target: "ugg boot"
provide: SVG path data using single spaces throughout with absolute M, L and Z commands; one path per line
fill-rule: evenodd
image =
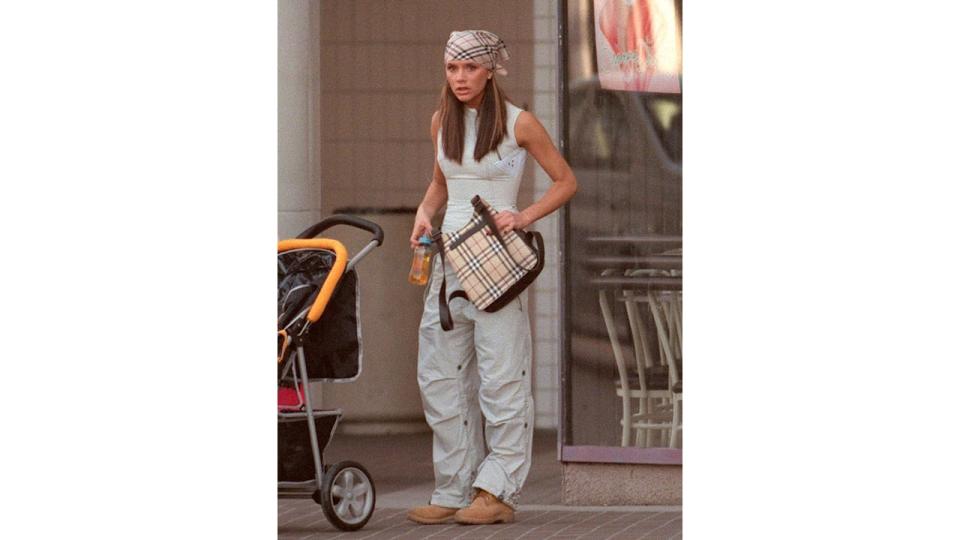
M 462 509 L 456 512 L 454 518 L 458 523 L 465 524 L 479 524 L 508 523 L 514 521 L 514 512 L 512 508 L 499 500 L 493 495 L 479 488 L 478 491 L 471 505 L 467 508 Z
M 430 505 L 417 507 L 410 510 L 407 515 L 408 519 L 421 524 L 441 524 L 449 521 L 459 509 L 434 505 Z

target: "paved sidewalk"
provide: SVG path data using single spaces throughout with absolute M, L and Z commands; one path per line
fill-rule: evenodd
M 378 504 L 372 518 L 363 529 L 355 532 L 341 532 L 326 521 L 319 506 L 311 500 L 299 499 L 280 500 L 279 527 L 278 540 L 347 538 L 354 539 L 462 539 L 514 539 L 577 538 L 595 540 L 612 539 L 682 539 L 681 526 L 682 513 L 676 508 L 583 508 L 554 506 L 520 506 L 515 523 L 480 526 L 465 526 L 454 523 L 428 526 L 418 525 L 405 519 L 407 508 L 383 508 Z
M 379 436 L 335 436 L 325 454 L 328 464 L 347 459 L 359 461 L 369 470 L 376 487 L 376 507 L 372 518 L 363 529 L 350 533 L 339 531 L 326 520 L 319 505 L 309 499 L 279 499 L 278 504 L 278 540 L 350 538 L 404 539 L 516 539 L 572 538 L 595 539 L 667 539 L 682 538 L 682 512 L 680 507 L 571 507 L 562 505 L 560 466 L 556 458 L 556 432 L 536 432 L 533 462 L 514 523 L 482 526 L 465 526 L 453 523 L 425 527 L 406 520 L 407 508 L 427 503 L 433 488 L 430 434 Z

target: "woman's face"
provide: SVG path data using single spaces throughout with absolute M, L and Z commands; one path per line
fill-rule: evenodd
M 445 66 L 447 82 L 456 97 L 466 105 L 472 108 L 477 108 L 480 104 L 487 81 L 490 77 L 491 71 L 470 60 L 453 60 L 446 62 Z

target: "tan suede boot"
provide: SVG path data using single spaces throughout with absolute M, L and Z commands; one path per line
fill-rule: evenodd
M 458 510 L 458 508 L 445 507 L 431 504 L 431 505 L 417 507 L 408 511 L 407 518 L 412 521 L 422 524 L 439 524 L 447 522 L 451 519 Z
M 508 523 L 514 521 L 514 513 L 513 509 L 488 492 L 480 489 L 469 507 L 460 510 L 456 512 L 454 518 L 458 523 L 465 524 L 479 524 Z

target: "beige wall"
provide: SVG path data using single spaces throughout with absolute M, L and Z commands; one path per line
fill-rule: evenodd
M 318 94 L 324 123 L 321 129 L 323 213 L 345 206 L 418 206 L 431 175 L 432 151 L 428 127 L 444 80 L 442 57 L 444 45 L 451 29 L 482 28 L 497 32 L 510 47 L 509 76 L 500 79 L 507 93 L 518 106 L 532 106 L 533 90 L 533 30 L 532 3 L 528 1 L 348 0 L 326 0 L 321 3 L 320 51 L 319 66 L 323 75 Z M 533 186 L 530 181 L 523 183 L 521 201 L 529 201 Z
M 500 80 L 510 99 L 520 107 L 533 111 L 556 140 L 556 65 L 557 61 L 556 0 L 402 0 L 324 0 L 315 4 L 319 29 L 315 37 L 319 49 L 316 60 L 319 81 L 312 96 L 318 114 L 314 126 L 318 126 L 319 168 L 322 172 L 319 192 L 323 216 L 345 207 L 417 207 L 429 182 L 433 156 L 428 126 L 444 80 L 442 65 L 443 47 L 452 29 L 487 29 L 503 37 L 512 55 L 506 66 L 510 74 Z M 548 245 L 547 266 L 534 287 L 531 298 L 534 340 L 536 427 L 555 428 L 558 420 L 559 296 L 556 261 L 558 245 L 556 216 L 537 223 Z M 545 191 L 550 181 L 533 160 L 529 160 L 518 198 L 521 208 Z M 406 242 L 406 236 L 394 234 L 387 242 Z M 408 261 L 392 261 L 384 263 L 404 268 Z

